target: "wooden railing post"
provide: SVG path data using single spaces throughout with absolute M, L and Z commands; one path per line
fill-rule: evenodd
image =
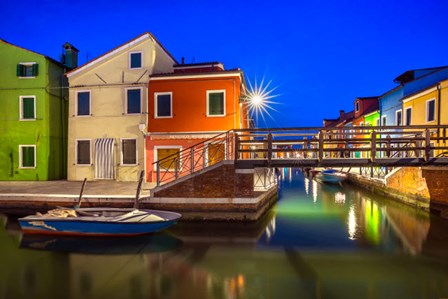
M 194 161 L 195 163 L 194 158 L 194 152 L 195 152 L 192 148 L 190 151 L 190 160 L 191 158 L 190 167 L 190 173 L 191 175 L 194 171 L 195 164 Z
M 389 159 L 390 157 L 391 152 L 390 147 L 391 149 L 391 144 L 390 135 L 387 135 L 386 138 L 386 155 Z
M 179 166 L 178 166 L 180 163 L 177 158 L 174 159 L 175 169 L 175 176 L 176 180 L 178 178 Z
M 272 154 L 272 134 L 273 133 L 269 132 L 268 137 L 268 166 L 272 165 L 271 164 Z
M 323 130 L 319 130 L 318 143 L 318 160 L 321 161 L 323 160 L 323 153 L 324 155 L 323 146 L 324 131 Z
M 370 158 L 371 162 L 375 162 L 376 156 L 376 134 L 378 134 L 374 131 L 372 131 L 371 136 L 371 156 Z
M 425 157 L 424 155 L 425 161 L 429 161 L 430 157 L 431 159 L 431 154 L 430 135 L 431 134 L 429 129 L 426 129 L 425 132 Z

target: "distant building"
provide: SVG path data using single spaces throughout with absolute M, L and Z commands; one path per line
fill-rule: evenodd
M 162 166 L 169 168 L 174 167 L 169 165 L 173 159 L 178 158 L 182 150 L 232 129 L 247 128 L 250 124 L 247 107 L 243 102 L 242 96 L 244 92 L 244 76 L 242 71 L 238 69 L 230 70 L 225 70 L 223 64 L 216 62 L 211 63 L 189 64 L 182 64 L 174 66 L 173 72 L 168 74 L 155 74 L 150 77 L 148 100 L 148 125 L 149 131 L 146 135 L 147 181 L 156 181 L 156 170 L 153 162 L 172 155 L 172 159 L 167 159 Z M 204 164 L 211 165 L 223 159 L 225 151 L 224 144 L 215 144 L 211 142 L 206 144 L 203 159 Z
M 0 149 L 0 180 L 47 180 L 62 179 L 66 177 L 67 113 L 67 83 L 64 75 L 65 71 L 76 66 L 76 58 L 78 50 L 68 43 L 64 44 L 64 56 L 70 60 L 70 65 L 65 65 L 49 57 L 0 40 Z
M 379 106 L 381 121 L 381 125 L 398 126 L 403 125 L 403 120 L 402 99 L 410 95 L 425 89 L 442 80 L 448 79 L 448 66 L 442 66 L 444 67 L 439 67 L 411 70 L 407 71 L 393 80 L 400 85 L 388 91 L 379 97 L 380 108 Z
M 68 151 L 68 180 L 97 179 L 110 179 L 122 181 L 136 181 L 140 171 L 145 169 L 145 155 L 144 134 L 150 129 L 147 124 L 149 110 L 147 105 L 149 77 L 156 73 L 173 73 L 173 65 L 178 63 L 157 40 L 149 33 L 144 33 L 95 59 L 67 73 L 70 88 L 69 97 L 69 114 L 68 122 L 69 128 Z

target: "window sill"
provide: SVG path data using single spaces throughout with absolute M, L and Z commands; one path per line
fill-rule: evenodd
M 29 169 L 27 170 L 32 169 L 36 169 L 36 166 L 32 167 L 19 167 L 19 169 L 23 169 L 26 170 Z
M 120 167 L 134 167 L 139 166 L 139 164 L 119 164 Z
M 38 119 L 34 118 L 32 119 L 19 119 L 19 121 L 23 121 L 27 122 L 31 121 L 35 121 Z
M 37 77 L 33 76 L 28 76 L 24 77 L 20 76 L 17 78 L 22 79 L 34 79 Z
M 216 117 L 223 117 L 227 116 L 224 114 L 222 115 L 206 115 L 206 117 L 213 117 L 211 118 Z

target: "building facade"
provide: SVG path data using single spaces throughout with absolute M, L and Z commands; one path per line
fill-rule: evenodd
M 156 167 L 153 163 L 166 157 L 178 158 L 182 150 L 232 129 L 247 128 L 249 124 L 248 110 L 242 99 L 245 90 L 243 73 L 239 69 L 226 71 L 221 63 L 213 63 L 193 64 L 187 65 L 183 64 L 175 66 L 172 74 L 152 75 L 150 79 L 148 98 L 148 125 L 149 131 L 146 135 L 146 157 L 147 181 L 154 182 L 156 178 Z M 206 164 L 214 163 L 223 157 L 224 148 L 209 150 L 214 146 L 224 147 L 223 143 L 219 145 L 210 143 L 205 146 L 205 152 L 203 158 Z M 210 152 L 220 152 L 219 157 L 211 156 Z M 167 168 L 171 167 L 169 160 L 164 163 Z
M 68 180 L 99 179 L 106 179 L 122 181 L 136 181 L 140 171 L 144 170 L 145 164 L 144 135 L 148 128 L 147 119 L 148 78 L 155 73 L 171 73 L 176 61 L 150 33 L 145 33 L 130 41 L 79 67 L 67 73 L 69 84 L 69 109 L 68 126 L 69 130 L 68 149 Z
M 9 43 L 0 39 L 0 61 L 2 66 L 0 72 L 0 180 L 14 181 L 19 180 L 50 180 L 66 178 L 67 106 L 68 101 L 67 84 L 64 74 L 67 69 L 76 65 L 77 50 L 69 44 L 64 45 L 65 54 L 73 64 L 67 66 L 51 58 Z

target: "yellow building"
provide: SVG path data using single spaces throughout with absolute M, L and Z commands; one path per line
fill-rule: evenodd
M 173 65 L 178 63 L 150 33 L 145 33 L 132 40 L 77 68 L 68 73 L 69 89 L 68 180 L 114 179 L 120 181 L 137 181 L 139 172 L 145 168 L 144 134 L 147 129 L 147 100 L 149 76 L 155 73 L 168 73 L 173 71 Z
M 403 113 L 402 125 L 448 125 L 448 80 L 444 80 L 417 93 L 410 95 L 407 97 L 403 98 L 403 105 L 402 109 Z

